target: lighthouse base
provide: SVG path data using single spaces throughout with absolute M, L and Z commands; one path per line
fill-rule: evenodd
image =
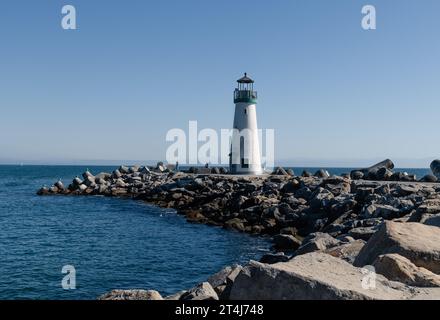
M 243 168 L 242 166 L 238 165 L 231 165 L 230 168 L 230 172 L 231 174 L 242 175 L 261 175 L 264 173 L 261 167 L 259 168 Z

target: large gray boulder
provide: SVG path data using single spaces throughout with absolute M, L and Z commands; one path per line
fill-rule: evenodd
M 377 258 L 373 265 L 377 273 L 384 275 L 387 279 L 407 284 L 412 286 L 423 287 L 440 287 L 440 275 L 437 275 L 424 268 L 418 267 L 406 258 L 397 254 L 385 254 L 387 255 L 382 255 Z
M 424 225 L 419 223 L 402 223 L 387 221 L 381 225 L 378 231 L 374 234 L 360 252 L 353 265 L 360 267 L 373 264 L 376 259 L 381 255 L 395 253 L 407 258 L 418 267 L 422 267 L 440 275 L 440 229 L 437 227 Z
M 288 262 L 269 265 L 251 261 L 236 278 L 231 290 L 230 300 L 356 300 L 369 300 L 376 299 L 383 300 L 400 299 L 435 298 L 440 299 L 440 288 L 428 291 L 420 288 L 410 287 L 400 283 L 390 281 L 381 275 L 374 274 L 363 268 L 357 268 L 342 260 L 323 253 L 311 253 L 298 256 Z

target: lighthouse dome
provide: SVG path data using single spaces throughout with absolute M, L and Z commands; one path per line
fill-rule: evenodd
M 247 76 L 247 73 L 245 73 L 243 77 L 236 81 L 239 83 L 246 84 L 254 83 L 254 80 L 253 80 Z

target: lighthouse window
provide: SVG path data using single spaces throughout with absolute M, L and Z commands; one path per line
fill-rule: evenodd
M 248 111 L 246 107 L 244 110 L 244 112 L 247 116 Z

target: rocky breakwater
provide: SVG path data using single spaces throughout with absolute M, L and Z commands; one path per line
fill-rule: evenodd
M 272 175 L 256 176 L 243 176 L 223 175 L 216 172 L 205 174 L 174 172 L 160 164 L 156 167 L 121 167 L 113 172 L 94 175 L 88 171 L 76 178 L 66 188 L 60 180 L 50 188 L 44 187 L 37 192 L 41 195 L 99 195 L 131 198 L 175 209 L 190 221 L 218 226 L 243 232 L 271 236 L 273 240 L 273 252 L 264 256 L 260 262 L 251 262 L 246 266 L 235 266 L 226 268 L 209 280 L 192 289 L 174 295 L 168 299 L 306 299 L 310 298 L 349 299 L 391 299 L 440 298 L 438 288 L 440 268 L 438 258 L 440 250 L 440 185 L 435 183 L 408 181 L 386 181 L 353 180 L 350 175 L 332 176 L 322 169 L 313 175 L 305 172 L 300 176 L 295 176 L 293 172 L 278 168 Z M 156 291 L 115 291 L 102 298 L 124 298 L 155 299 L 160 297 Z M 365 275 L 365 265 L 372 265 L 378 271 L 376 284 L 381 289 L 375 293 L 358 286 Z
M 295 176 L 293 172 L 279 168 L 272 175 L 256 176 L 238 176 L 213 173 L 209 174 L 197 174 L 171 171 L 160 163 L 155 167 L 121 167 L 113 172 L 94 175 L 88 171 L 82 174 L 82 178 L 77 177 L 66 188 L 60 180 L 50 188 L 44 187 L 37 192 L 41 195 L 65 195 L 76 196 L 99 195 L 114 197 L 127 197 L 148 202 L 162 207 L 175 208 L 177 212 L 186 216 L 189 221 L 219 226 L 243 232 L 273 236 L 274 248 L 278 253 L 264 257 L 268 261 L 287 260 L 280 252 L 289 254 L 299 248 L 302 242 L 316 235 L 325 234 L 338 239 L 352 239 L 366 242 L 384 221 L 391 220 L 426 223 L 432 225 L 440 225 L 440 185 L 433 183 L 353 180 L 348 176 L 331 176 L 322 169 L 313 175 L 305 173 L 301 176 Z

